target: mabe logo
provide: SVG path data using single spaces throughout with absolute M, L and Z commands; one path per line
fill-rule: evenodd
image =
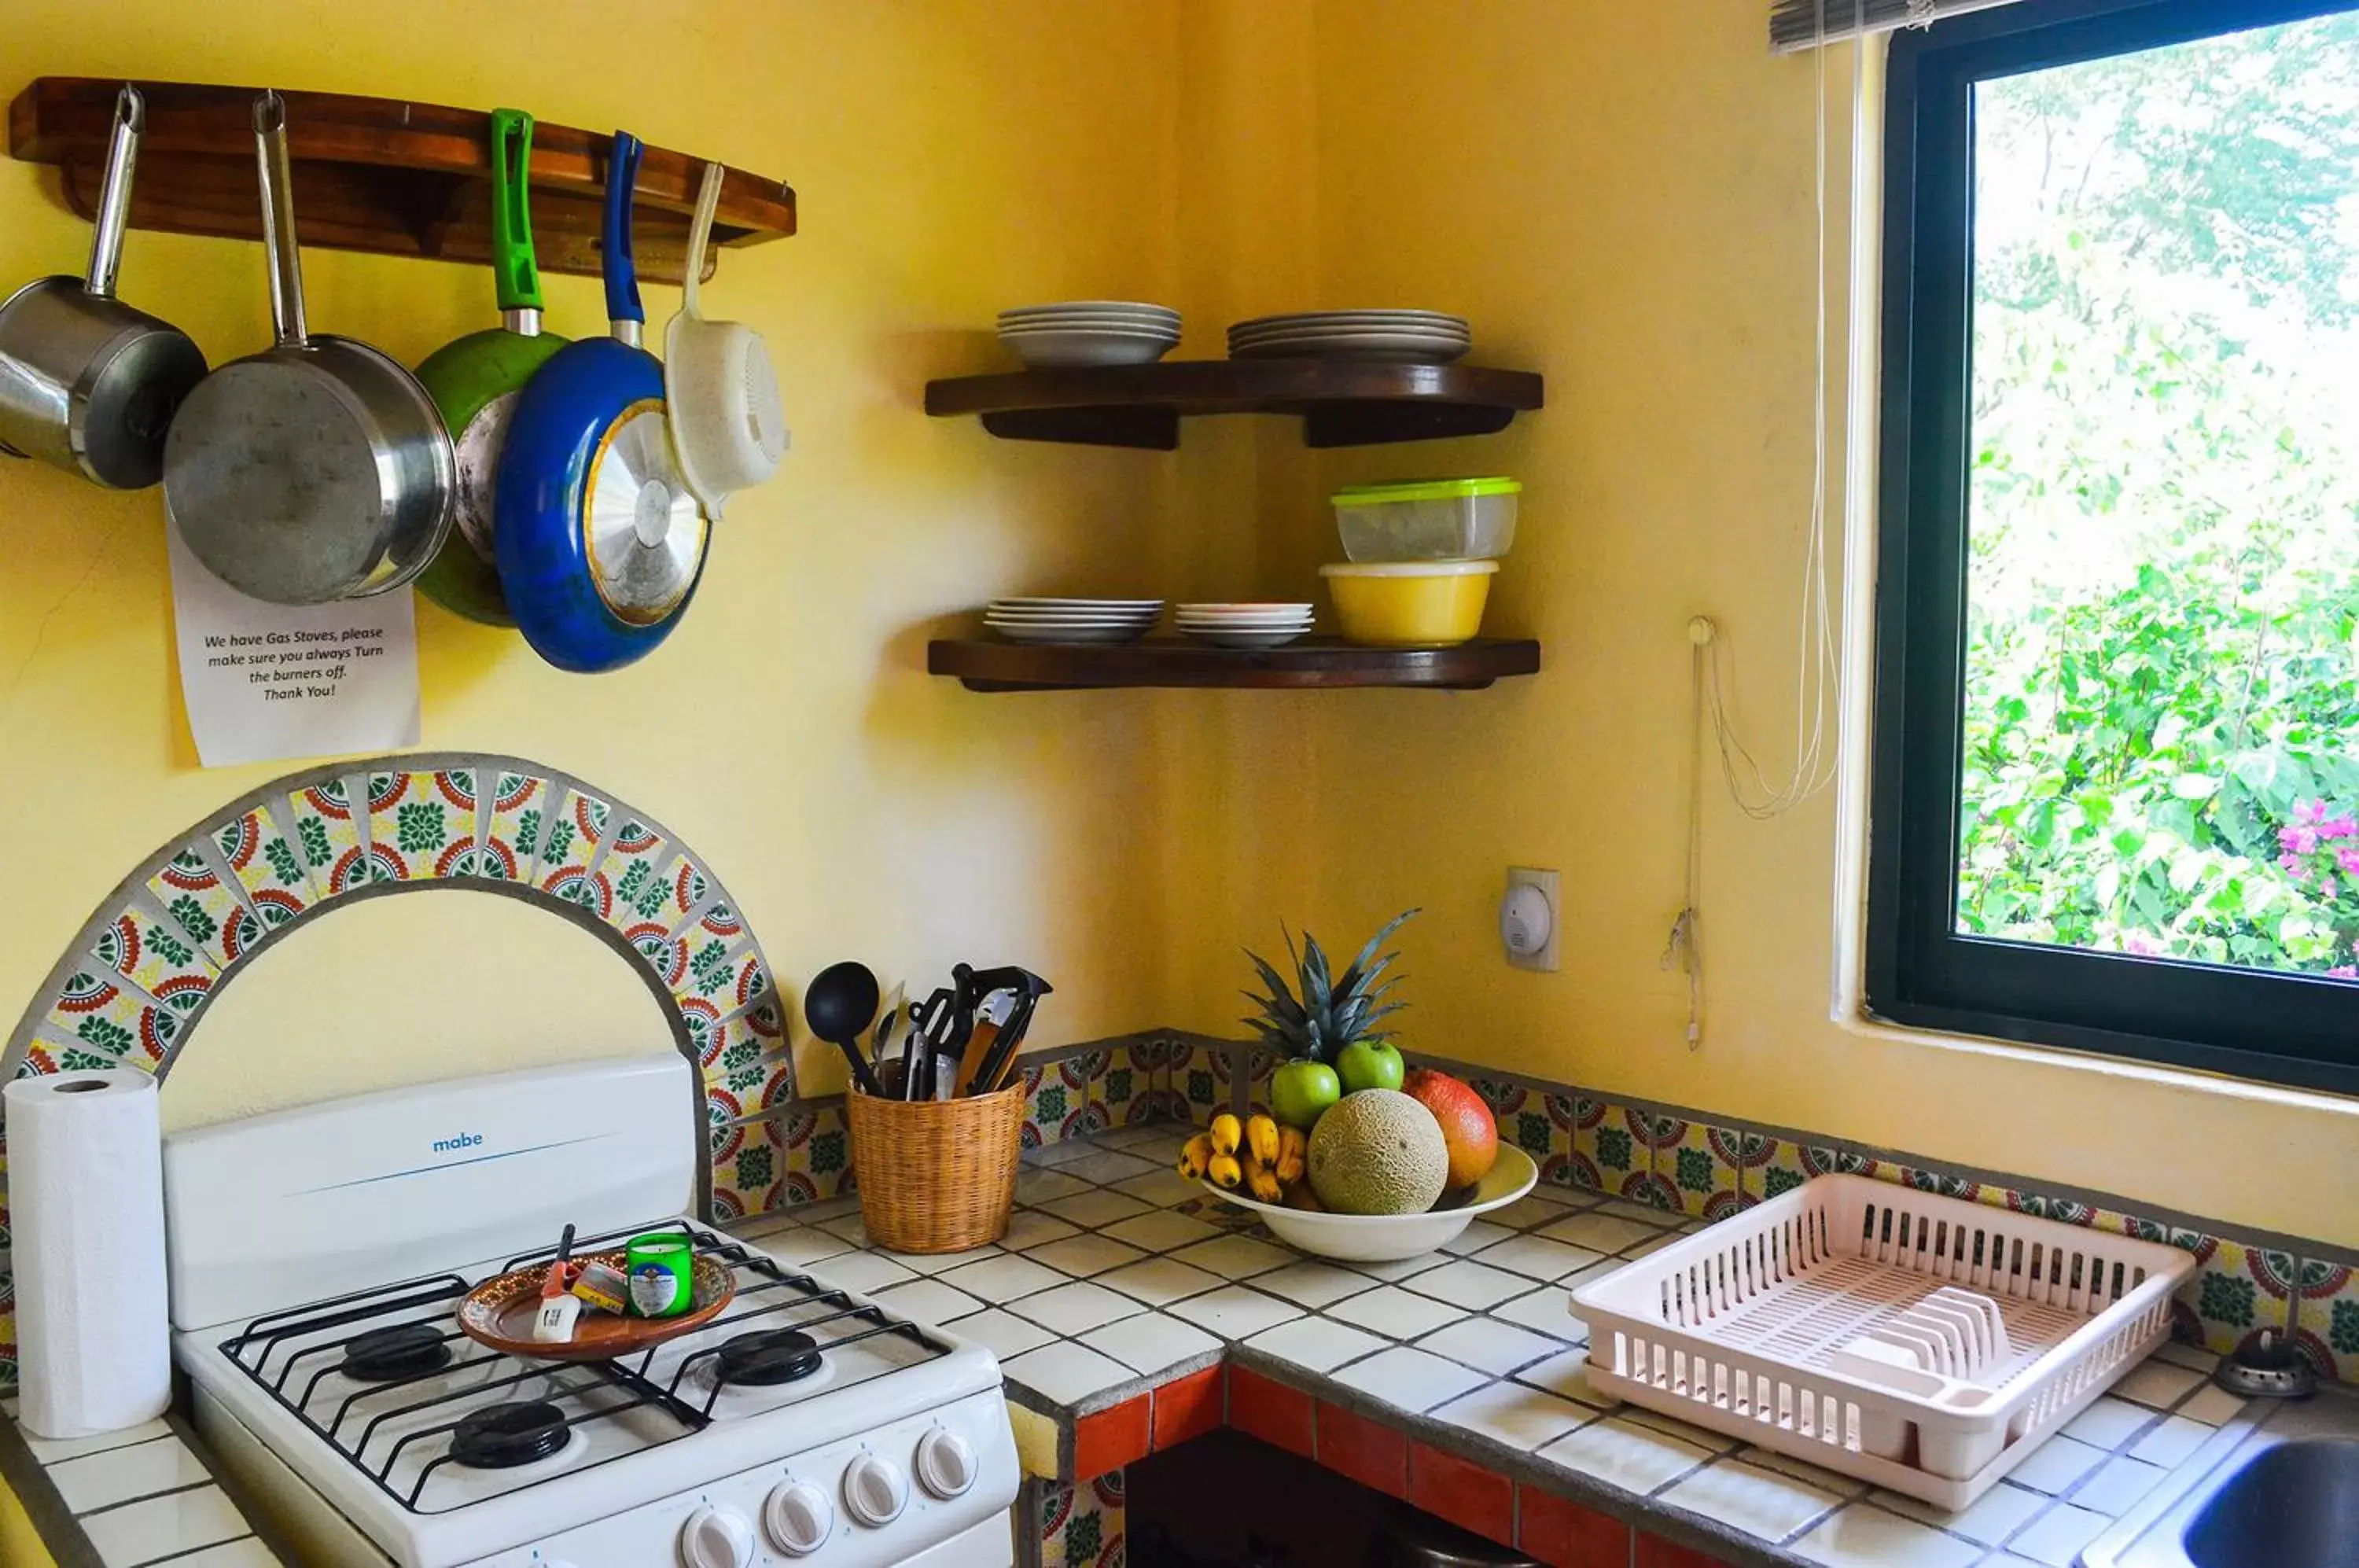
M 472 1148 L 481 1147 L 484 1140 L 481 1135 L 465 1133 L 451 1138 L 437 1140 L 430 1146 L 435 1152 L 453 1152 Z

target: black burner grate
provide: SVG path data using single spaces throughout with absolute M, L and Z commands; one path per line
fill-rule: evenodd
M 479 1473 L 526 1466 L 565 1451 L 580 1429 L 636 1412 L 634 1445 L 587 1462 L 603 1463 L 706 1427 L 724 1390 L 787 1385 L 819 1373 L 830 1353 L 871 1338 L 897 1342 L 926 1360 L 949 1354 L 949 1347 L 919 1327 L 702 1227 L 668 1221 L 577 1242 L 579 1252 L 613 1249 L 648 1229 L 688 1232 L 697 1252 L 726 1260 L 736 1273 L 736 1301 L 717 1323 L 628 1360 L 562 1367 L 506 1356 L 474 1344 L 452 1324 L 451 1312 L 471 1284 L 457 1273 L 398 1283 L 257 1318 L 220 1347 L 228 1358 L 342 1458 L 362 1469 L 388 1497 L 411 1512 L 439 1511 L 420 1503 L 434 1473 L 450 1465 Z M 503 1271 L 550 1262 L 553 1249 L 508 1260 Z M 549 1476 L 528 1472 L 499 1495 L 538 1484 Z M 890 1360 L 847 1387 L 914 1363 Z M 667 1354 L 679 1359 L 658 1374 L 654 1362 Z M 345 1386 L 322 1389 L 340 1374 Z

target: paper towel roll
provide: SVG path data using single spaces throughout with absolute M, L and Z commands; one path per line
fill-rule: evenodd
M 141 1070 L 118 1069 L 18 1078 L 5 1085 L 5 1101 L 22 1425 L 42 1438 L 71 1439 L 131 1427 L 160 1416 L 170 1399 L 170 1368 L 158 1087 Z

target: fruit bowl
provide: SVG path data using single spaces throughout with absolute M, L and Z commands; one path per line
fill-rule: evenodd
M 1301 1251 L 1343 1262 L 1398 1261 L 1433 1251 L 1461 1235 L 1472 1219 L 1520 1199 L 1535 1186 L 1539 1172 L 1532 1159 L 1520 1149 L 1502 1143 L 1492 1169 L 1462 1202 L 1424 1213 L 1393 1215 L 1357 1215 L 1310 1211 L 1266 1203 L 1205 1181 L 1201 1184 L 1215 1197 L 1256 1214 L 1277 1237 Z

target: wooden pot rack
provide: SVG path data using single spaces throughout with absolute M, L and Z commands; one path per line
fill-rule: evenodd
M 378 98 L 286 91 L 298 233 L 302 245 L 480 263 L 490 260 L 490 114 L 482 111 Z M 261 224 L 251 110 L 260 88 L 138 81 L 147 109 L 129 218 L 132 227 L 258 241 Z M 545 272 L 595 276 L 603 177 L 611 136 L 536 119 L 530 168 L 531 223 L 539 267 Z M 65 204 L 86 220 L 93 214 L 120 80 L 44 76 L 26 86 L 9 107 L 9 150 L 16 158 L 60 168 Z M 672 283 L 683 281 L 687 239 L 705 159 L 649 145 L 635 189 L 634 251 L 642 278 Z M 744 247 L 791 235 L 796 230 L 795 193 L 783 182 L 731 167 L 724 182 L 705 276 L 712 275 L 719 247 Z

